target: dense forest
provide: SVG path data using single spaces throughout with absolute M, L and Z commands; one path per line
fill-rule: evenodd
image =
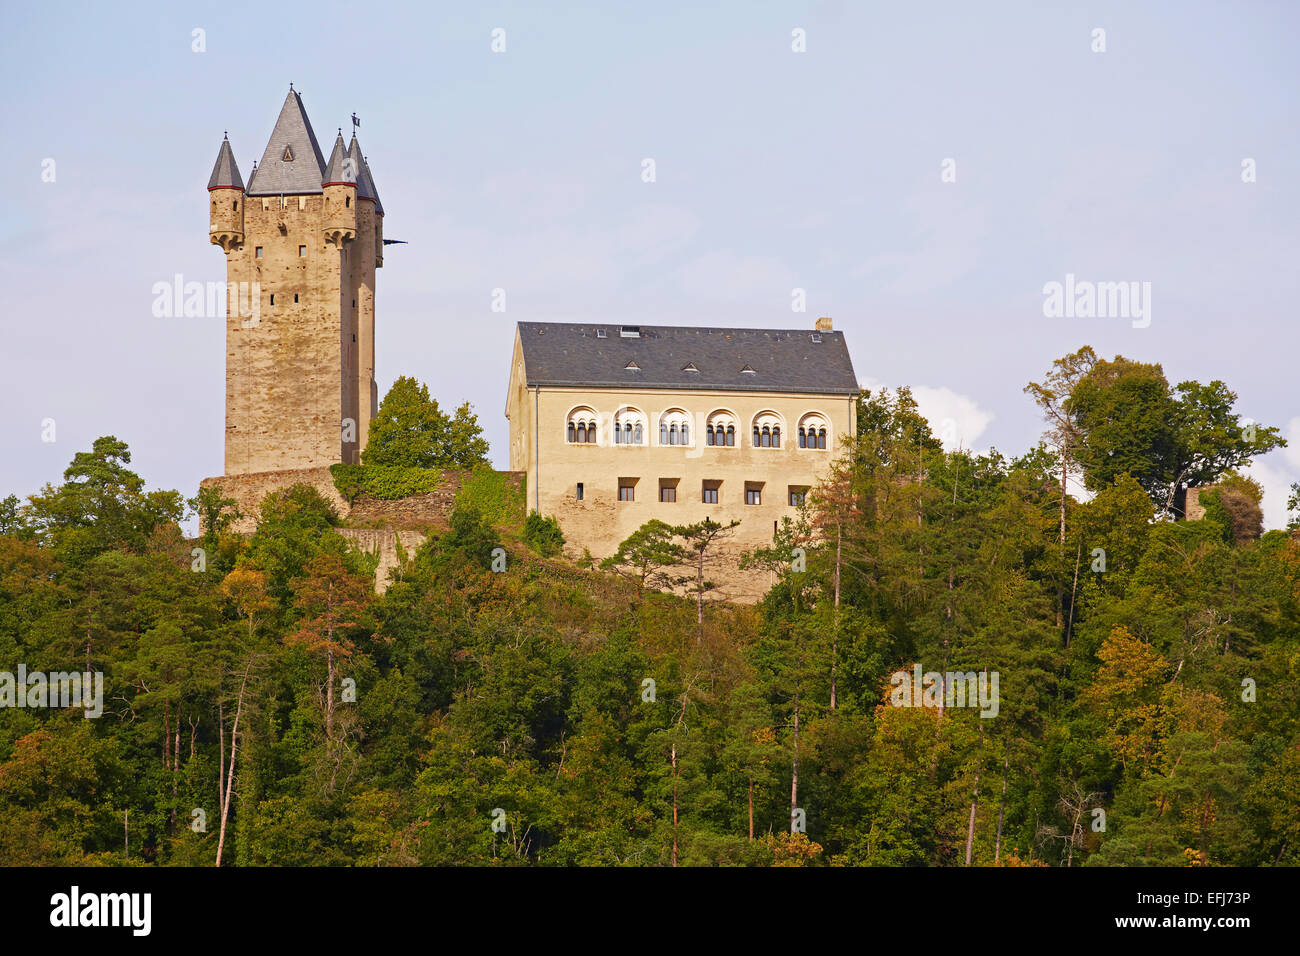
M 103 673 L 103 713 L 16 705 L 14 677 L 0 711 L 0 863 L 8 865 L 1006 865 L 1296 865 L 1300 852 L 1300 529 L 1261 533 L 1261 488 L 1240 469 L 1282 442 L 1276 430 L 1241 419 L 1223 382 L 1170 384 L 1160 367 L 1082 350 L 1058 360 L 1026 393 L 1045 419 L 1043 442 L 1019 457 L 944 450 L 906 388 L 860 394 L 858 427 L 823 482 L 748 567 L 775 582 L 755 607 L 721 602 L 699 565 L 726 527 L 646 525 L 606 562 L 561 553 L 560 529 L 543 515 L 526 515 L 504 485 L 481 484 L 397 571 L 382 597 L 372 589 L 373 559 L 350 548 L 327 501 L 305 484 L 268 497 L 253 535 L 231 533 L 232 503 L 209 489 L 195 497 L 145 488 L 122 441 L 106 436 L 75 456 L 60 483 L 0 504 L 0 671 Z M 467 407 L 448 418 L 408 379 L 376 423 L 392 468 L 465 464 L 487 454 Z M 997 674 L 997 714 L 932 695 L 935 706 L 898 706 L 896 672 Z M 1186 520 L 1187 490 L 1198 489 L 1202 518 Z M 187 539 L 180 525 L 197 511 L 201 535 Z M 401 435 L 424 435 L 415 454 Z

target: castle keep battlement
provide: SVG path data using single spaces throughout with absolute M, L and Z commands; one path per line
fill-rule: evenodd
M 292 470 L 358 462 L 378 400 L 374 374 L 375 270 L 382 266 L 383 208 L 356 136 L 346 148 L 340 132 L 326 163 L 298 93 L 290 89 L 264 152 L 246 188 L 228 140 L 223 140 L 209 183 L 210 240 L 226 254 L 228 283 L 252 290 L 258 301 L 252 310 L 229 301 L 226 328 L 226 392 L 225 475 Z

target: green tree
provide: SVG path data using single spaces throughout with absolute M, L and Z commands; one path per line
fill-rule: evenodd
M 1277 428 L 1243 423 L 1233 407 L 1237 397 L 1221 380 L 1206 385 L 1188 380 L 1171 389 L 1160 365 L 1140 363 L 1118 356 L 1112 361 L 1098 361 L 1074 386 L 1064 406 L 1084 439 L 1077 451 L 1088 489 L 1096 491 L 1109 486 L 1120 474 L 1129 473 L 1139 482 L 1165 516 L 1183 516 L 1186 489 L 1211 484 L 1224 472 L 1249 465 L 1253 457 L 1285 444 Z
M 381 403 L 377 414 L 371 422 L 366 446 L 362 454 L 362 464 L 446 469 L 451 468 L 466 469 L 487 461 L 488 444 L 469 402 L 462 404 L 452 416 L 447 416 L 430 396 L 427 386 L 403 375 L 397 379 Z
M 674 579 L 670 570 L 683 562 L 687 556 L 686 548 L 676 543 L 674 527 L 658 519 L 651 519 L 621 542 L 616 552 L 603 560 L 599 566 L 605 570 L 613 570 L 635 582 L 638 602 L 642 599 L 645 589 L 663 589 L 672 586 Z
M 64 474 L 64 484 L 56 488 L 48 484 L 30 499 L 29 520 L 40 536 L 72 560 L 82 561 L 96 554 L 115 548 L 141 552 L 154 529 L 168 522 L 179 522 L 184 514 L 184 506 L 179 492 L 162 490 L 145 492 L 143 479 L 126 467 L 132 459 L 127 444 L 110 435 L 95 439 L 90 452 L 78 452 Z
M 555 516 L 544 517 L 536 511 L 531 511 L 525 521 L 522 533 L 523 541 L 537 553 L 544 557 L 553 557 L 561 553 L 565 539 Z

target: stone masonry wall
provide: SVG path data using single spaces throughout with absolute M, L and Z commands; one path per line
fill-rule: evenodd
M 349 540 L 357 549 L 373 555 L 377 554 L 379 559 L 375 576 L 375 591 L 382 595 L 390 585 L 390 572 L 399 565 L 397 546 L 399 541 L 408 560 L 426 539 L 426 535 L 413 531 L 387 529 L 339 528 L 339 533 Z

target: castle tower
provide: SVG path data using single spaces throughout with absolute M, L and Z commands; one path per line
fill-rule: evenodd
M 227 138 L 224 138 L 209 181 L 208 190 L 210 194 L 210 242 L 221 246 L 226 253 L 242 244 L 244 236 L 244 185 Z
M 305 469 L 358 460 L 378 401 L 374 376 L 374 296 L 379 209 L 372 178 L 354 138 L 352 150 L 345 150 L 340 133 L 327 165 L 299 96 L 291 86 L 262 157 L 245 188 L 228 141 L 223 141 L 210 182 L 210 240 L 226 253 L 227 267 L 225 475 Z

